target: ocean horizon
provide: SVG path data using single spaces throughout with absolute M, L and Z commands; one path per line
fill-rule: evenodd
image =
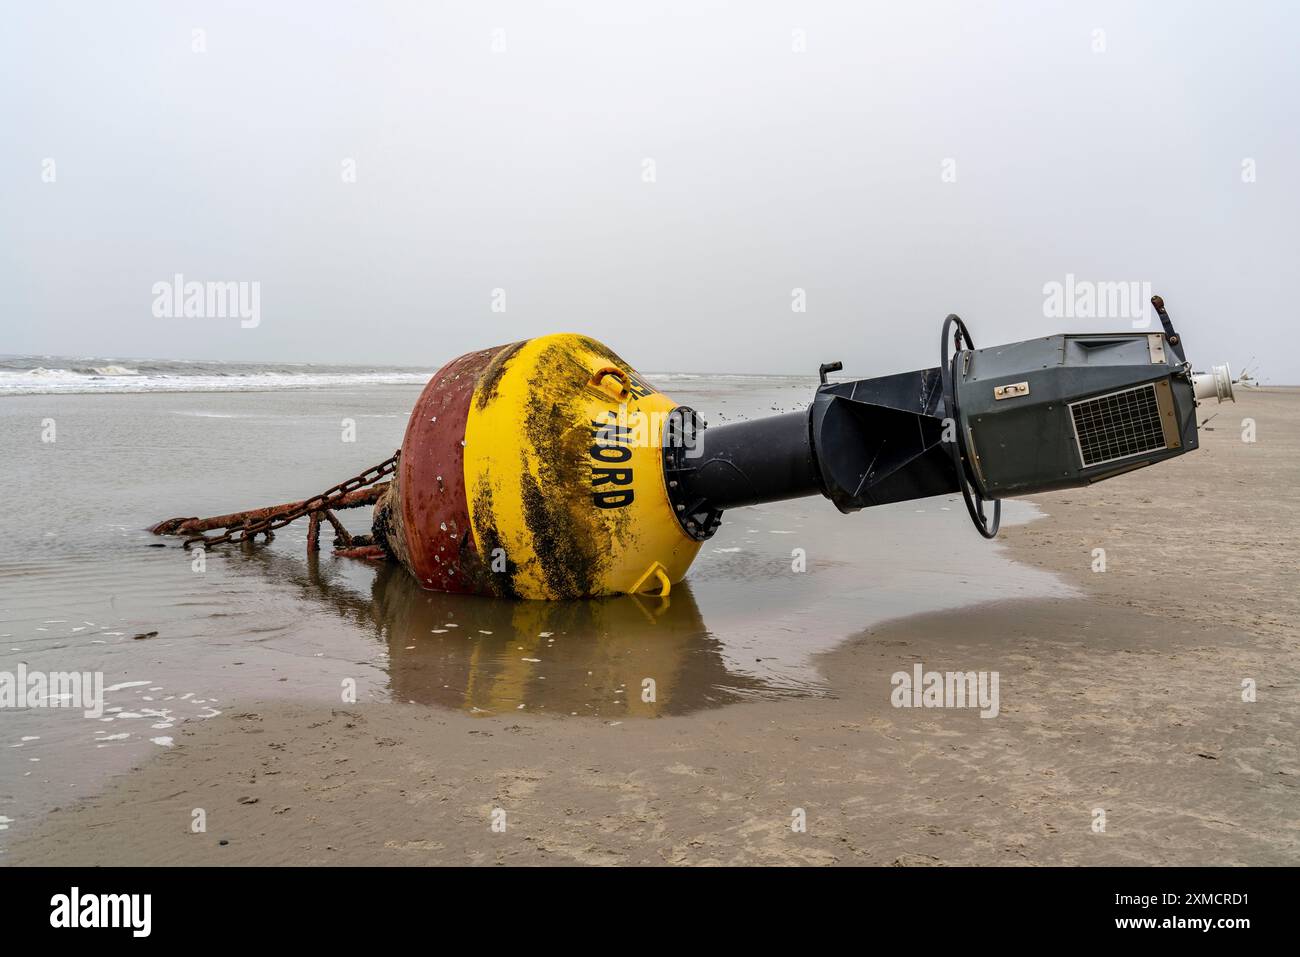
M 0 396 L 64 394 L 182 392 L 248 392 L 293 390 L 340 386 L 375 385 L 422 385 L 440 368 L 439 364 L 425 367 L 378 364 L 348 364 L 269 362 L 40 355 L 0 355 Z M 663 382 L 691 381 L 706 378 L 731 380 L 804 379 L 809 377 L 756 373 L 650 372 L 647 377 Z

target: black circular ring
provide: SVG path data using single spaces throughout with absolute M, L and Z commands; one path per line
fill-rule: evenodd
M 941 335 L 941 373 L 946 414 L 952 419 L 956 439 L 948 444 L 956 471 L 959 485 L 969 515 L 977 530 L 985 539 L 994 539 L 1000 526 L 1001 501 L 995 499 L 991 526 L 984 510 L 985 498 L 969 479 L 966 466 L 969 457 L 961 430 L 954 385 L 956 364 L 963 350 L 963 341 L 966 348 L 973 348 L 973 341 L 963 321 L 954 313 L 945 318 Z M 953 339 L 955 353 L 949 361 L 948 334 L 954 322 L 958 327 Z

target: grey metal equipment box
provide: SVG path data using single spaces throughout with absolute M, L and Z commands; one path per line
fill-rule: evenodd
M 985 498 L 998 499 L 1027 491 L 1039 492 L 1090 484 L 1190 451 L 1197 447 L 1196 401 L 1183 363 L 1169 353 L 1165 337 L 1157 332 L 1079 335 L 1058 335 L 960 353 L 955 381 L 956 404 L 973 477 Z
M 1197 448 L 1197 394 L 1232 400 L 1230 371 L 1222 365 L 1211 374 L 1194 374 L 1160 296 L 1151 297 L 1163 330 L 1052 336 L 976 350 L 964 322 L 955 313 L 945 318 L 940 335 L 940 366 L 873 378 L 830 382 L 826 375 L 843 367 L 837 361 L 820 366 L 821 383 L 808 410 L 730 424 L 708 431 L 698 422 L 690 428 L 704 437 L 690 458 L 670 442 L 665 447 L 665 482 L 684 531 L 702 541 L 719 526 L 724 509 L 821 493 L 844 512 L 932 496 L 960 493 L 974 526 L 987 539 L 997 535 L 1001 498 L 1089 485 Z M 685 407 L 678 410 L 683 428 L 697 416 Z

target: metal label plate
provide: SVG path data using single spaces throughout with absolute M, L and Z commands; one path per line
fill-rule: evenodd
M 995 400 L 1001 400 L 1029 395 L 1030 391 L 1029 383 L 1026 380 L 1021 382 L 1008 384 L 995 387 L 994 392 L 994 396 Z

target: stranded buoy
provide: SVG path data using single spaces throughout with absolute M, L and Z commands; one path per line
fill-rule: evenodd
M 987 538 L 997 535 L 1001 498 L 1093 484 L 1197 448 L 1196 397 L 1233 398 L 1227 367 L 1196 376 L 1161 299 L 1152 297 L 1164 331 L 1050 336 L 977 350 L 963 321 L 952 315 L 943 324 L 940 367 L 857 381 L 827 382 L 840 363 L 822 364 L 820 385 L 804 410 L 706 429 L 694 411 L 658 392 L 607 346 L 580 334 L 551 335 L 468 353 L 444 365 L 426 385 L 411 415 L 400 450 L 387 460 L 307 500 L 208 518 L 173 518 L 153 526 L 158 534 L 187 534 L 186 546 L 252 542 L 304 516 L 309 516 L 308 551 L 313 554 L 323 521 L 335 528 L 336 556 L 399 561 L 424 589 L 504 598 L 563 599 L 633 593 L 669 594 L 729 509 L 820 493 L 842 511 L 959 492 L 976 527 Z M 371 536 L 351 536 L 334 512 L 373 504 Z
M 412 411 L 395 476 L 374 510 L 374 542 L 389 551 L 426 589 L 530 599 L 560 599 L 666 589 L 683 577 L 700 547 L 675 516 L 666 485 L 661 443 L 676 403 L 647 384 L 627 363 L 599 342 L 581 335 L 556 334 L 474 352 L 450 361 L 431 378 Z

